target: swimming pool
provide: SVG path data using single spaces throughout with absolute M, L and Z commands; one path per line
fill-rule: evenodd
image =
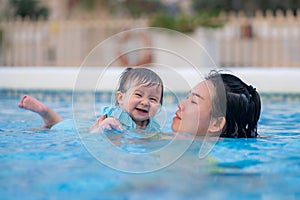
M 146 173 L 127 173 L 108 167 L 93 157 L 85 147 L 76 131 L 67 130 L 63 131 L 49 130 L 37 131 L 29 130 L 42 124 L 42 120 L 38 116 L 27 111 L 20 110 L 17 105 L 22 94 L 31 94 L 57 110 L 65 118 L 72 118 L 71 92 L 67 91 L 1 90 L 0 138 L 0 189 L 1 199 L 126 199 L 265 199 L 298 199 L 300 195 L 299 187 L 300 179 L 300 94 L 262 94 L 263 103 L 261 119 L 259 123 L 259 134 L 265 138 L 251 139 L 222 139 L 217 142 L 212 151 L 205 159 L 198 159 L 199 147 L 202 141 L 195 141 L 182 156 L 173 163 L 161 169 Z M 128 144 L 126 148 L 146 150 L 160 145 L 160 141 L 151 140 L 140 145 Z M 167 107 L 171 109 L 177 106 L 171 101 L 166 101 Z M 150 164 L 156 160 L 142 160 L 140 164 Z M 81 108 L 83 113 L 87 105 L 83 103 Z M 175 108 L 167 114 L 171 117 Z M 103 150 L 103 155 L 107 154 Z

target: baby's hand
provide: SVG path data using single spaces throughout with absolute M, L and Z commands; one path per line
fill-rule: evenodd
M 109 117 L 105 119 L 101 122 L 99 122 L 99 128 L 100 126 L 103 131 L 108 131 L 112 130 L 123 131 L 123 129 L 122 125 L 119 121 L 114 118 L 110 117 Z
M 123 131 L 123 129 L 122 125 L 119 121 L 114 118 L 110 117 L 106 118 L 103 116 L 97 119 L 97 120 L 91 128 L 90 131 L 90 133 L 99 133 L 112 130 Z

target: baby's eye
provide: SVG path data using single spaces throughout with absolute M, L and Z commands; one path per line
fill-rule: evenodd
M 141 97 L 143 95 L 140 93 L 135 93 L 136 96 Z
M 150 101 L 155 102 L 155 103 L 159 101 L 155 98 L 150 98 Z

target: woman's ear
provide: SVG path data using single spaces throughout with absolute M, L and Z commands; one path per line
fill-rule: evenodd
M 123 102 L 123 94 L 119 91 L 117 92 L 116 93 L 116 98 L 119 105 L 121 105 Z
M 216 117 L 218 118 L 213 118 L 208 129 L 208 132 L 211 133 L 221 133 L 221 132 L 223 129 L 226 123 L 226 121 L 225 117 Z

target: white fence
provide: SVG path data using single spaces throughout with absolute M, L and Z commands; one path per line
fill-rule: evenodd
M 147 19 L 136 20 L 130 19 L 112 19 L 108 20 L 104 20 L 58 21 L 42 21 L 34 22 L 26 21 L 0 22 L 1 37 L 0 42 L 0 66 L 79 66 L 90 51 L 100 42 L 117 33 L 128 28 L 135 27 L 143 27 L 147 26 Z M 287 67 L 300 66 L 300 14 L 295 16 L 288 12 L 285 16 L 279 11 L 274 15 L 269 12 L 265 15 L 258 11 L 254 17 L 248 18 L 241 13 L 237 14 L 232 13 L 220 16 L 227 21 L 223 28 L 214 30 L 210 30 L 211 35 L 210 40 L 204 43 L 218 66 L 285 66 Z
M 145 26 L 146 22 L 145 20 L 122 19 L 116 20 L 92 20 L 87 21 L 83 20 L 79 21 L 41 21 L 37 22 L 27 21 L 3 22 L 0 25 L 2 32 L 2 36 L 0 54 L 0 65 L 5 66 L 79 66 L 91 50 L 102 41 L 106 39 L 110 36 L 134 26 Z
M 278 10 L 274 16 L 271 12 L 267 12 L 264 16 L 260 11 L 253 17 L 247 18 L 241 13 L 237 15 L 233 13 L 227 16 L 228 22 L 218 34 L 217 34 L 219 46 L 219 65 L 224 66 L 285 66 L 289 67 L 296 66 L 300 66 L 300 11 L 296 17 L 289 10 L 285 16 Z

